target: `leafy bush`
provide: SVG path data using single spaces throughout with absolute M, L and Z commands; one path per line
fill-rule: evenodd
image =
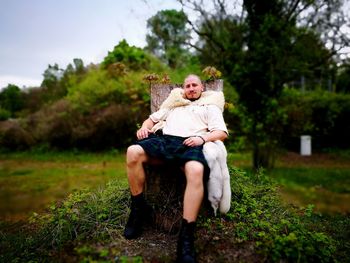
M 28 130 L 30 130 L 32 138 L 35 138 L 35 143 L 48 145 L 52 149 L 70 149 L 74 148 L 88 150 L 102 150 L 114 148 L 123 148 L 130 144 L 134 138 L 137 123 L 140 123 L 145 117 L 147 110 L 136 110 L 135 105 L 117 104 L 112 103 L 111 105 L 101 108 L 93 108 L 88 112 L 82 112 L 74 108 L 68 100 L 60 100 L 53 104 L 44 108 L 28 117 L 23 125 Z M 138 105 L 139 109 L 143 107 Z
M 119 104 L 111 104 L 110 106 L 96 111 L 84 117 L 82 121 L 78 126 L 73 128 L 74 147 L 82 149 L 101 150 L 115 148 L 122 148 L 128 146 L 135 139 L 134 135 L 137 128 L 137 123 L 139 123 L 145 118 L 144 111 L 135 111 L 134 106 Z
M 15 113 L 17 111 L 21 110 L 23 106 L 23 100 L 22 93 L 20 89 L 20 88 L 15 85 L 11 84 L 8 84 L 8 86 L 4 88 L 4 89 L 0 91 L 0 108 L 1 108 L 5 109 L 11 113 L 11 115 Z
M 317 232 L 309 229 L 306 225 L 313 211 L 309 209 L 294 212 L 291 208 L 282 206 L 272 182 L 260 171 L 256 174 L 250 174 L 235 168 L 231 169 L 232 201 L 231 210 L 226 216 L 235 222 L 235 236 L 239 242 L 254 241 L 257 247 L 265 256 L 267 261 L 279 262 L 283 261 L 292 262 L 330 262 L 334 260 L 334 254 L 336 247 L 335 241 L 324 233 Z
M 125 190 L 125 186 L 118 181 L 111 181 L 104 189 L 100 189 L 94 192 L 83 190 L 70 195 L 61 203 L 51 205 L 49 209 L 49 213 L 42 215 L 34 214 L 31 219 L 32 226 L 36 226 L 36 232 L 26 237 L 25 239 L 19 240 L 15 236 L 7 235 L 0 235 L 0 245 L 2 252 L 0 258 L 0 262 L 26 262 L 34 260 L 43 261 L 52 261 L 52 251 L 57 251 L 68 243 L 77 240 L 84 240 L 110 238 L 120 236 L 120 231 L 125 224 L 128 211 L 129 201 L 129 192 Z
M 312 136 L 312 140 L 313 148 L 317 149 L 335 147 L 342 148 L 346 148 L 350 147 L 350 142 L 347 135 L 350 134 L 350 124 L 348 120 L 350 117 L 350 95 L 332 93 L 325 91 L 319 91 L 303 93 L 293 89 L 286 89 L 283 94 L 281 105 L 285 109 L 288 119 L 284 127 L 284 140 L 286 148 L 296 148 L 291 145 L 299 145 L 299 141 L 300 135 L 307 134 Z
M 6 149 L 9 150 L 21 150 L 26 149 L 34 145 L 35 141 L 32 135 L 28 130 L 24 129 L 18 121 L 3 121 L 5 122 L 0 122 L 0 148 Z
M 142 104 L 149 104 L 149 92 L 147 86 L 142 81 L 142 72 L 132 72 L 126 75 L 121 76 L 117 79 L 109 77 L 107 71 L 100 69 L 92 69 L 82 80 L 75 77 L 71 77 L 68 92 L 67 99 L 72 103 L 74 107 L 86 111 L 90 111 L 92 106 L 105 107 L 111 103 L 122 104 L 133 104 L 136 106 Z
M 1 108 L 0 109 L 0 121 L 3 121 L 9 119 L 11 116 L 11 112 L 5 109 Z

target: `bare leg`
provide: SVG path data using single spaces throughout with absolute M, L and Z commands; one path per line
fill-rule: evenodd
M 130 190 L 132 195 L 135 196 L 143 192 L 145 181 L 145 172 L 143 167 L 143 163 L 147 161 L 147 156 L 145 152 L 141 146 L 137 145 L 132 145 L 128 147 L 126 156 L 127 168 L 127 173 Z
M 185 164 L 184 170 L 186 177 L 187 184 L 186 185 L 184 197 L 184 205 L 183 218 L 187 220 L 188 222 L 192 222 L 196 221 L 204 195 L 204 189 L 203 180 L 204 166 L 200 162 L 196 161 L 190 161 Z
M 184 197 L 184 204 L 183 219 L 178 241 L 177 248 L 177 262 L 196 262 L 196 258 L 194 244 L 194 236 L 196 221 L 204 195 L 204 187 L 203 182 L 204 166 L 200 162 L 196 161 L 190 161 L 185 164 L 184 169 L 186 177 L 186 185 Z
M 142 230 L 145 218 L 151 214 L 150 210 L 147 205 L 145 201 L 143 193 L 145 181 L 145 172 L 143 168 L 143 163 L 147 161 L 147 156 L 145 152 L 141 146 L 137 145 L 131 145 L 127 150 L 127 172 L 129 184 L 131 195 L 131 209 L 127 223 L 124 230 L 124 237 L 127 239 L 133 239 L 137 238 L 142 234 Z

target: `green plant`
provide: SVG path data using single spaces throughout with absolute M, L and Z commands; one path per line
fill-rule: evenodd
M 35 214 L 30 219 L 31 226 L 36 228 L 36 232 L 23 239 L 23 235 L 16 235 L 12 236 L 8 234 L 0 233 L 0 247 L 5 250 L 0 259 L 6 262 L 14 261 L 19 258 L 23 261 L 30 260 L 36 260 L 41 261 L 48 258 L 51 252 L 58 251 L 68 243 L 83 240 L 107 240 L 114 236 L 118 236 L 125 223 L 127 215 L 129 203 L 129 195 L 126 186 L 116 180 L 107 184 L 105 188 L 92 192 L 87 190 L 83 190 L 69 195 L 67 199 L 60 203 L 52 204 L 48 213 L 43 215 Z M 82 246 L 78 252 L 88 254 L 93 252 L 87 247 Z M 101 250 L 98 255 L 102 257 L 106 256 L 106 250 Z M 10 244 L 20 243 L 20 238 L 22 238 L 20 245 L 13 247 Z
M 11 116 L 11 112 L 7 110 L 0 107 L 0 121 L 3 121 L 9 119 Z
M 102 64 L 105 68 L 114 63 L 123 63 L 129 68 L 133 70 L 148 69 L 151 61 L 150 56 L 144 51 L 140 48 L 133 46 L 129 46 L 125 39 L 117 43 L 119 44 L 114 47 L 113 51 L 108 52 L 108 55 L 104 59 Z
M 334 240 L 326 234 L 309 229 L 306 223 L 312 214 L 309 206 L 301 216 L 299 211 L 295 211 L 291 208 L 282 206 L 277 194 L 276 189 L 270 178 L 266 177 L 262 170 L 257 173 L 247 173 L 236 168 L 231 168 L 232 188 L 232 210 L 226 217 L 235 222 L 235 236 L 239 242 L 254 241 L 258 249 L 265 255 L 267 260 L 277 262 L 286 260 L 293 262 L 308 262 L 312 261 L 327 262 L 334 260 L 333 255 L 336 249 L 336 244 Z

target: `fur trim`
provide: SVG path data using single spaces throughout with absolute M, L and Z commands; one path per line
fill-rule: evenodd
M 207 183 L 208 193 L 208 198 L 214 211 L 215 216 L 219 207 L 220 213 L 226 213 L 229 211 L 231 202 L 231 196 L 230 177 L 227 165 L 227 152 L 225 147 L 222 141 L 218 140 L 214 142 L 208 142 L 204 144 L 203 148 L 203 152 L 210 168 L 210 172 L 209 179 Z
M 201 97 L 197 100 L 193 101 L 187 100 L 189 99 L 184 98 L 184 92 L 182 88 L 176 88 L 171 91 L 171 92 L 167 98 L 162 104 L 159 109 L 171 109 L 182 106 L 190 105 L 214 105 L 218 106 L 221 110 L 222 112 L 224 109 L 225 101 L 223 92 L 217 91 L 208 91 L 202 92 Z

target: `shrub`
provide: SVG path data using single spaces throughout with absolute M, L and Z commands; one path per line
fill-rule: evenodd
M 253 174 L 247 173 L 236 168 L 231 168 L 232 201 L 231 210 L 226 216 L 235 222 L 235 236 L 239 242 L 252 241 L 256 244 L 258 250 L 265 255 L 267 261 L 280 262 L 332 262 L 334 259 L 334 253 L 336 249 L 336 245 L 335 241 L 324 233 L 315 231 L 308 228 L 307 224 L 313 211 L 308 209 L 294 210 L 290 207 L 284 207 L 277 195 L 276 188 L 270 179 L 264 175 L 263 171 Z
M 6 121 L 0 122 L 0 148 L 2 148 L 10 150 L 21 150 L 26 149 L 30 147 L 35 143 L 34 139 L 30 133 L 30 132 L 23 128 L 21 126 L 19 122 L 14 120 L 10 120 L 12 121 Z
M 145 83 L 142 83 L 142 73 L 132 72 L 126 75 L 119 76 L 117 79 L 108 76 L 108 72 L 101 69 L 92 69 L 82 80 L 72 76 L 69 82 L 67 99 L 73 104 L 74 108 L 84 111 L 91 111 L 91 108 L 96 107 L 105 107 L 112 103 L 119 104 L 133 104 L 136 106 L 140 104 L 149 104 L 149 92 Z
M 332 93 L 325 91 L 320 91 L 304 93 L 291 89 L 286 89 L 283 94 L 281 104 L 284 108 L 288 116 L 288 120 L 284 126 L 284 145 L 288 148 L 296 149 L 295 145 L 299 146 L 299 141 L 300 135 L 306 134 L 311 135 L 313 139 L 312 143 L 314 149 L 319 149 L 331 147 L 342 148 L 346 148 L 350 147 L 350 142 L 347 137 L 350 132 L 350 124 L 348 120 L 350 117 L 350 95 Z
M 139 123 L 145 118 L 144 113 L 146 111 L 135 111 L 134 106 L 122 104 L 113 104 L 105 108 L 96 110 L 90 114 L 84 117 L 84 118 L 80 124 L 73 128 L 74 147 L 93 150 L 101 150 L 115 148 L 122 148 L 128 146 L 135 139 L 134 135 L 137 128 L 137 123 Z
M 72 244 L 75 241 L 85 241 L 93 239 L 98 240 L 121 236 L 121 230 L 125 223 L 128 211 L 129 203 L 129 193 L 121 183 L 116 181 L 112 181 L 104 188 L 92 192 L 84 190 L 75 193 L 68 196 L 63 202 L 51 205 L 47 214 L 40 215 L 34 214 L 30 220 L 31 227 L 35 228 L 35 232 L 31 231 L 30 234 L 21 233 L 17 236 L 11 236 L 11 233 L 4 234 L 0 231 L 0 262 L 52 262 L 54 254 L 68 244 Z
M 4 89 L 0 91 L 0 107 L 7 110 L 12 114 L 22 109 L 23 105 L 23 101 L 22 92 L 18 86 L 12 84 L 8 84 L 8 86 L 4 88 Z
M 11 112 L 5 109 L 1 108 L 0 109 L 0 121 L 3 121 L 9 119 L 11 116 Z

